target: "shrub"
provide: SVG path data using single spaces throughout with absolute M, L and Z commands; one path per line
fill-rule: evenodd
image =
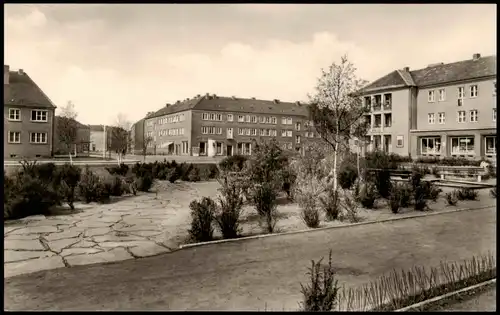
M 361 188 L 360 193 L 359 200 L 363 207 L 369 209 L 373 209 L 376 198 L 376 189 L 373 184 L 367 183 L 369 184 L 366 184 Z
M 277 193 L 275 188 L 272 184 L 263 182 L 265 183 L 255 185 L 252 190 L 253 190 L 252 199 L 253 199 L 253 203 L 262 221 L 265 225 L 266 231 L 273 234 L 277 221 Z
M 352 195 L 350 195 L 348 191 L 344 191 L 343 202 L 341 203 L 344 211 L 343 210 L 338 218 L 342 221 L 347 220 L 352 223 L 360 222 L 361 220 L 361 216 L 360 218 L 357 211 L 358 209 L 358 205 L 355 199 Z
M 115 175 L 105 180 L 104 183 L 105 184 L 104 189 L 108 190 L 110 195 L 113 196 L 122 196 L 124 192 L 123 181 L 121 176 Z
M 173 169 L 162 168 L 160 169 L 156 168 L 156 178 L 160 180 L 167 180 L 170 176 L 171 173 Z
M 448 205 L 452 206 L 456 206 L 456 205 L 458 201 L 458 196 L 457 190 L 452 191 L 454 192 L 449 192 L 445 194 Z
M 436 202 L 439 196 L 439 195 L 442 191 L 443 190 L 437 187 L 433 184 L 429 182 L 429 191 L 428 193 L 429 199 L 435 202 Z
M 216 223 L 224 239 L 237 238 L 239 231 L 239 220 L 242 212 L 243 202 L 242 190 L 235 179 L 225 177 L 223 180 L 218 181 L 221 185 L 220 191 L 221 195 L 219 199 L 220 206 L 215 216 Z
M 127 193 L 131 193 L 134 195 L 138 194 L 137 193 L 137 180 L 135 176 L 133 175 L 127 175 L 124 179 L 125 183 L 124 192 Z
M 182 169 L 181 180 L 186 181 L 190 181 L 189 178 L 189 176 L 193 169 L 194 169 L 193 164 L 189 163 L 191 164 L 185 165 L 183 162 Z M 199 175 L 199 170 L 198 172 L 198 177 Z
M 188 181 L 193 182 L 197 182 L 201 180 L 199 172 L 199 169 L 197 167 L 193 167 L 190 172 L 188 176 Z
M 325 213 L 326 217 L 327 220 L 332 221 L 338 219 L 340 211 L 339 200 L 339 193 L 333 189 L 328 189 L 326 193 L 326 196 L 320 196 L 319 199 L 321 206 Z
M 497 191 L 496 187 L 491 189 L 490 188 L 490 193 L 491 197 L 495 198 L 496 200 L 497 195 Z
M 381 197 L 386 198 L 389 196 L 390 192 L 391 183 L 390 178 L 390 174 L 388 170 L 384 169 L 385 170 L 380 170 L 375 172 L 374 177 L 374 183 L 378 193 Z
M 153 185 L 154 181 L 154 180 L 151 174 L 149 173 L 144 173 L 143 175 L 136 178 L 136 186 L 138 191 L 147 192 L 150 190 Z
M 301 206 L 301 217 L 305 224 L 310 228 L 318 228 L 320 221 L 319 211 L 316 205 L 316 201 L 315 196 L 311 193 L 300 194 L 299 203 L 300 208 Z
M 211 164 L 209 165 L 208 178 L 211 179 L 217 178 L 218 174 L 219 174 L 219 170 L 216 164 Z
M 477 200 L 478 194 L 478 192 L 477 191 L 470 188 L 462 188 L 458 190 L 457 194 L 458 200 Z
M 351 188 L 354 184 L 358 176 L 358 173 L 356 168 L 350 165 L 348 165 L 340 169 L 340 171 L 338 175 L 338 181 L 340 186 L 344 189 L 351 189 Z
M 289 199 L 293 199 L 292 194 L 293 189 L 292 188 L 295 183 L 297 176 L 293 170 L 289 167 L 284 170 L 283 175 L 283 191 L 287 194 L 287 198 Z
M 414 193 L 414 206 L 415 210 L 423 211 L 423 210 L 427 209 L 427 195 L 425 185 L 420 184 L 420 185 L 415 188 Z
M 191 210 L 191 215 L 192 219 L 191 223 L 191 227 L 188 231 L 190 236 L 192 240 L 200 242 L 209 241 L 213 240 L 213 234 L 214 230 L 212 224 L 214 217 L 216 206 L 215 202 L 211 199 L 207 197 L 203 197 L 201 201 L 193 200 L 189 206 Z
M 100 192 L 101 186 L 100 178 L 87 166 L 86 166 L 81 176 L 81 179 L 78 185 L 79 196 L 82 197 L 85 202 L 88 203 L 98 200 Z
M 65 164 L 60 168 L 59 175 L 62 182 L 61 189 L 61 193 L 71 209 L 74 210 L 74 202 L 76 198 L 76 190 L 80 180 L 81 176 L 81 170 L 78 166 L 74 166 L 69 164 Z
M 338 282 L 335 278 L 335 272 L 332 263 L 332 253 L 330 249 L 328 266 L 321 265 L 323 258 L 316 262 L 313 260 L 307 274 L 310 276 L 310 282 L 306 285 L 301 284 L 301 290 L 303 297 L 303 301 L 300 305 L 302 311 L 332 311 L 337 302 L 337 295 L 339 291 Z
M 397 214 L 401 205 L 402 193 L 403 195 L 404 188 L 400 187 L 403 185 L 395 183 L 391 188 L 389 200 L 389 206 L 392 212 L 396 214 Z
M 366 167 L 372 169 L 396 169 L 398 165 L 398 161 L 394 159 L 395 155 L 391 155 L 386 153 L 382 151 L 374 151 L 372 152 L 366 152 L 365 159 Z
M 440 173 L 438 168 L 434 166 L 434 167 L 431 168 L 431 171 L 433 175 L 437 178 L 441 177 L 440 176 Z
M 122 163 L 117 167 L 106 167 L 106 170 L 112 175 L 118 175 L 125 176 L 128 172 L 129 168 L 127 164 Z
M 229 156 L 223 159 L 219 164 L 222 170 L 227 171 L 239 171 L 243 170 L 246 160 L 247 162 L 247 157 L 246 157 L 242 155 L 232 155 L 234 156 Z
M 168 181 L 171 183 L 175 183 L 176 180 L 180 179 L 181 175 L 181 171 L 179 167 L 175 166 L 177 167 L 170 168 L 168 171 L 167 176 L 166 176 Z
M 411 202 L 412 196 L 412 187 L 411 185 L 407 183 L 404 183 L 399 186 L 400 190 L 400 206 L 404 208 L 409 207 Z

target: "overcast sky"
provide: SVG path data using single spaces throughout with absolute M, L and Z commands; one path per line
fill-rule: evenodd
M 145 116 L 146 112 L 159 109 L 166 104 L 207 92 L 225 96 L 253 97 L 289 101 L 306 100 L 321 70 L 347 53 L 357 68 L 359 77 L 372 81 L 395 69 L 406 67 L 416 69 L 438 62 L 450 62 L 471 58 L 474 53 L 485 55 L 496 54 L 496 5 L 492 4 L 323 4 L 115 4 L 92 4 L 85 5 L 63 4 L 39 5 L 5 4 L 5 62 L 13 69 L 24 69 L 60 108 L 70 99 L 78 110 L 78 120 L 87 124 L 113 123 L 118 113 L 123 113 L 133 122 Z

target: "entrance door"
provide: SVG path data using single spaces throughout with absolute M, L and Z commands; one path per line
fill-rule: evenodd
M 233 149 L 232 145 L 227 145 L 227 156 L 232 156 L 233 154 Z

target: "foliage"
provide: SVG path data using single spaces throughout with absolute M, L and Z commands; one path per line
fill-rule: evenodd
M 227 171 L 242 171 L 244 167 L 247 160 L 248 160 L 246 156 L 240 155 L 232 155 L 234 156 L 229 156 L 223 159 L 219 164 L 219 166 L 222 170 Z
M 106 167 L 106 171 L 107 170 L 109 174 L 114 175 L 118 175 L 123 176 L 127 175 L 127 174 L 129 170 L 129 166 L 123 163 L 122 163 L 117 167 Z
M 348 220 L 351 223 L 356 223 L 361 221 L 361 217 L 358 214 L 358 205 L 356 201 L 354 196 L 352 194 L 345 190 L 344 193 L 343 197 L 343 201 L 341 203 L 343 210 L 340 214 L 339 219 L 342 221 Z
M 67 163 L 60 168 L 59 173 L 60 178 L 61 182 L 61 193 L 71 209 L 74 210 L 74 202 L 76 198 L 76 190 L 81 177 L 81 169 L 77 166 L 71 165 Z
M 108 191 L 111 196 L 122 196 L 124 192 L 124 186 L 123 184 L 124 182 L 121 176 L 117 175 L 114 175 L 109 178 L 107 178 L 104 182 L 105 187 L 107 188 L 109 187 Z
M 277 208 L 277 192 L 275 188 L 272 183 L 265 182 L 261 184 L 255 184 L 252 190 L 253 203 L 261 219 L 261 221 L 264 225 L 268 233 L 272 233 L 274 232 L 278 217 Z
M 188 181 L 193 182 L 197 182 L 201 180 L 199 172 L 199 169 L 196 167 L 192 167 L 188 175 Z
M 152 177 L 151 173 L 144 173 L 142 176 L 138 176 L 136 180 L 136 186 L 138 191 L 147 192 L 152 188 L 154 181 L 153 177 Z
M 239 231 L 239 222 L 242 211 L 243 203 L 243 193 L 241 185 L 239 185 L 236 178 L 232 178 L 229 176 L 225 176 L 224 179 L 218 179 L 221 186 L 219 190 L 221 194 L 219 198 L 219 206 L 215 215 L 215 220 L 220 231 L 224 239 L 237 238 Z
M 369 183 L 366 183 L 361 187 L 359 195 L 359 201 L 362 205 L 365 208 L 369 209 L 373 209 L 374 205 L 377 195 L 376 188 L 373 184 Z
M 305 224 L 310 228 L 315 228 L 319 227 L 320 221 L 319 211 L 317 207 L 316 201 L 316 197 L 311 193 L 306 193 L 301 195 L 298 199 L 299 206 L 301 207 L 301 217 Z
M 216 210 L 216 206 L 215 202 L 211 199 L 207 197 L 203 197 L 200 201 L 194 200 L 190 203 L 191 215 L 192 219 L 191 223 L 191 227 L 188 231 L 191 238 L 194 241 L 202 242 L 207 241 L 211 241 L 213 238 L 213 234 L 214 230 L 212 224 L 214 219 L 214 215 Z
M 340 205 L 339 192 L 332 189 L 328 189 L 325 196 L 320 196 L 319 199 L 321 206 L 325 213 L 326 217 L 327 220 L 331 221 L 335 220 L 339 218 L 340 210 Z
M 389 206 L 391 210 L 396 215 L 399 211 L 400 206 L 401 208 L 401 201 L 404 189 L 401 186 L 401 184 L 396 183 L 392 185 L 390 192 L 389 202 Z
M 181 169 L 179 166 L 175 166 L 175 167 L 169 169 L 167 175 L 167 180 L 171 183 L 175 183 L 176 180 L 180 179 L 182 170 Z
M 456 206 L 456 205 L 458 201 L 458 192 L 459 191 L 455 190 L 454 191 L 446 193 L 446 198 L 448 205 L 452 206 Z
M 64 145 L 65 153 L 70 153 L 72 145 L 76 143 L 78 132 L 78 122 L 76 121 L 77 113 L 75 112 L 74 105 L 71 101 L 67 101 L 67 105 L 61 108 L 61 115 L 55 117 L 55 128 L 57 136 L 57 142 Z
M 427 205 L 427 200 L 426 195 L 427 197 L 425 186 L 421 185 L 420 185 L 415 188 L 414 195 L 414 206 L 415 210 L 423 211 L 424 210 L 428 208 Z
M 148 148 L 153 141 L 153 138 L 150 136 L 146 136 L 148 137 L 145 137 L 143 142 L 142 145 L 141 152 L 142 150 L 143 159 L 144 163 L 146 161 L 147 151 Z
M 478 196 L 478 192 L 476 190 L 469 188 L 462 188 L 458 190 L 457 195 L 458 200 L 477 200 Z
M 301 284 L 301 290 L 303 297 L 303 301 L 300 305 L 302 311 L 331 311 L 335 308 L 337 301 L 337 296 L 339 291 L 338 282 L 335 278 L 336 274 L 332 264 L 332 253 L 330 249 L 328 265 L 321 265 L 323 258 L 316 262 L 312 259 L 311 266 L 307 274 L 310 276 L 310 282 L 305 285 Z
M 356 168 L 351 165 L 347 165 L 343 167 L 342 166 L 338 175 L 338 177 L 339 185 L 344 189 L 351 189 L 355 182 L 358 176 L 358 173 Z
M 116 153 L 122 154 L 126 154 L 129 147 L 130 140 L 130 136 L 128 131 L 124 128 L 120 126 L 112 126 L 114 127 L 110 127 L 110 141 L 108 149 L 115 152 Z
M 461 157 L 446 157 L 442 158 L 438 157 L 423 157 L 416 159 L 415 163 L 422 164 L 446 165 L 448 166 L 480 166 L 481 161 L 479 160 L 473 160 Z
M 393 154 L 389 154 L 383 151 L 376 150 L 378 151 L 367 152 L 365 155 L 365 162 L 366 168 L 371 169 L 396 169 L 401 159 L 396 156 L 398 155 Z
M 373 181 L 377 190 L 378 193 L 381 197 L 386 198 L 389 196 L 392 183 L 391 184 L 390 177 L 390 172 L 386 169 L 381 169 L 383 170 L 379 170 L 375 171 L 375 173 L 373 177 Z
M 296 182 L 297 176 L 293 169 L 290 167 L 286 167 L 283 172 L 283 191 L 287 194 L 287 198 L 291 200 L 292 198 L 293 200 L 293 190 L 295 182 Z
M 491 197 L 495 198 L 496 200 L 497 195 L 497 191 L 496 187 L 491 189 L 490 188 L 490 193 Z
M 189 179 L 189 175 L 192 171 L 194 168 L 193 164 L 190 163 L 188 164 L 183 163 L 181 166 L 182 169 L 181 180 L 186 181 L 190 181 Z M 198 171 L 198 177 L 199 175 L 199 169 Z

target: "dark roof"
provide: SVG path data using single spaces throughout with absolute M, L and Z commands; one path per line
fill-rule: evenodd
M 80 128 L 90 129 L 90 126 L 88 125 L 83 124 L 76 120 L 75 120 L 77 124 L 77 127 Z M 57 122 L 57 118 L 58 119 L 62 116 L 57 116 L 56 114 L 55 119 Z
M 25 72 L 13 71 L 9 71 L 9 84 L 4 84 L 4 105 L 15 105 L 28 106 L 40 108 L 55 108 L 55 106 L 47 96 Z
M 426 68 L 412 71 L 400 70 L 396 70 L 377 80 L 363 88 L 363 91 L 387 88 L 391 86 L 412 86 L 423 87 L 431 85 L 449 83 L 494 76 L 496 76 L 496 55 L 477 58 L 476 60 L 472 59 L 452 63 L 431 65 Z
M 175 113 L 188 110 L 198 110 L 234 112 L 267 114 L 284 115 L 308 116 L 308 105 L 303 103 L 298 103 L 284 102 L 277 100 L 264 100 L 230 97 L 226 97 L 211 95 L 206 95 L 174 104 L 165 107 L 146 117 L 149 118 L 157 117 Z

